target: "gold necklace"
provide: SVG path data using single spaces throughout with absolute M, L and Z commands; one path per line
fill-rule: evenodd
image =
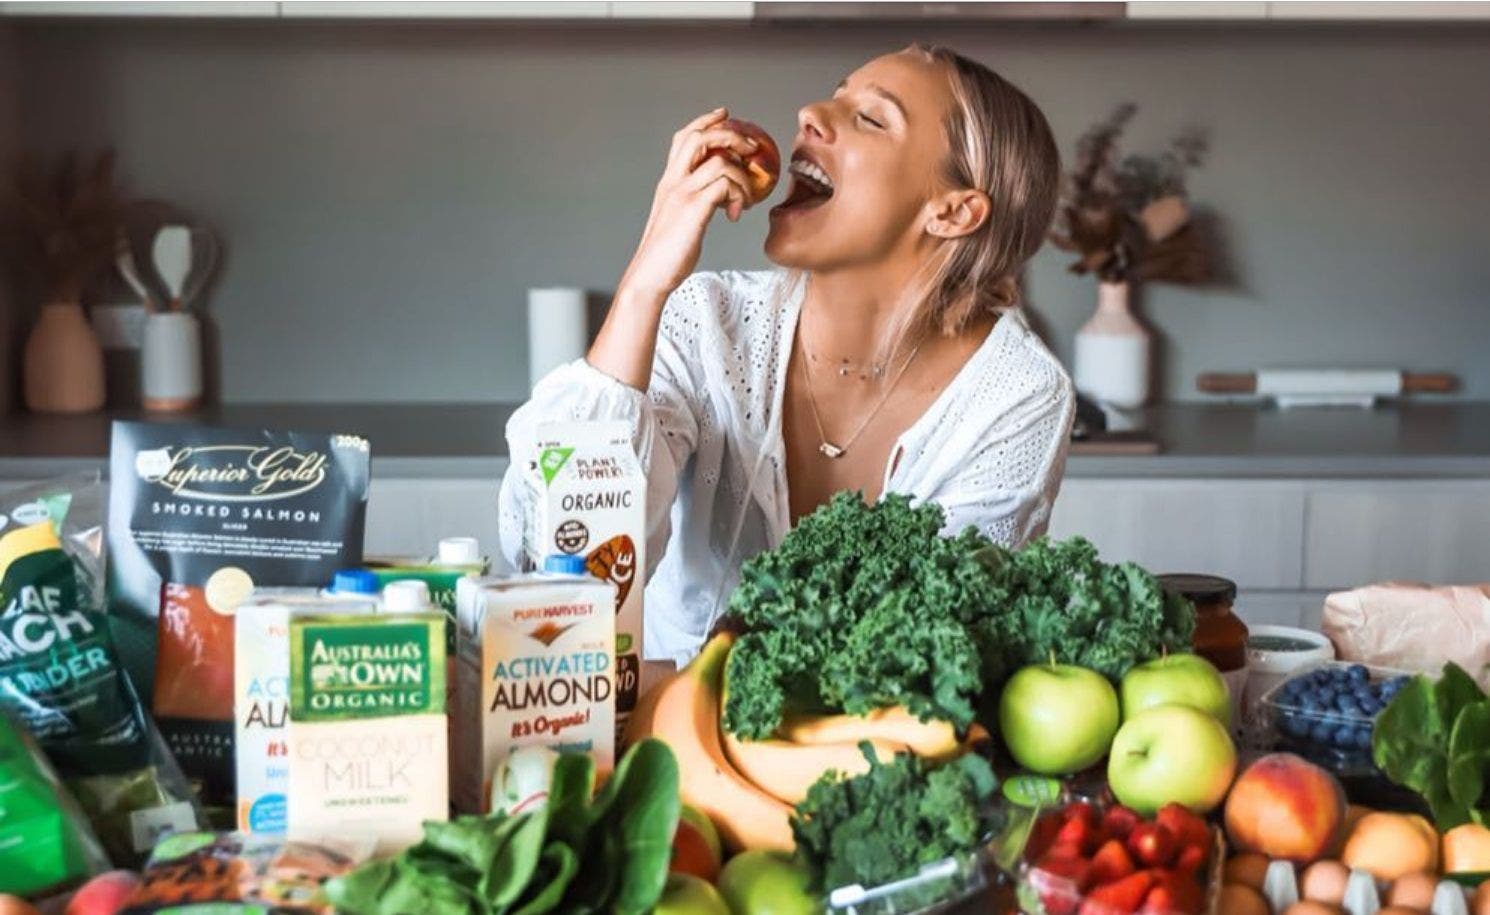
M 828 440 L 821 421 L 812 386 L 812 382 L 805 357 L 801 362 L 803 375 L 810 408 L 820 440 L 819 451 L 829 459 L 841 457 L 860 435 L 880 410 L 898 385 L 919 351 L 919 343 L 908 356 L 893 380 L 868 414 L 849 438 L 841 445 L 834 444 Z

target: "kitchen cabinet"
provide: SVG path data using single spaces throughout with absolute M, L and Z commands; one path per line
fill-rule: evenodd
M 451 0 L 353 0 L 349 2 L 332 2 L 328 0 L 284 0 L 278 4 L 278 15 L 287 18 L 388 19 L 553 19 L 564 20 L 602 19 L 609 16 L 611 4 L 602 0 L 578 0 L 560 3 L 543 0 L 474 0 L 470 2 Z
M 476 536 L 487 556 L 495 554 L 499 543 L 497 512 L 497 496 L 501 473 L 488 478 L 452 479 L 384 479 L 374 476 L 370 488 L 366 523 L 365 552 L 370 555 L 426 555 L 432 552 L 440 538 L 450 536 Z
M 1239 20 L 1258 20 L 1267 18 L 1269 4 L 1263 0 L 1218 0 L 1212 3 L 1201 0 L 1175 0 L 1171 3 L 1160 0 L 1138 0 L 1126 4 L 1127 19 L 1138 20 L 1185 20 L 1208 19 Z
M 1385 485 L 1342 483 L 1319 487 L 1309 493 L 1305 536 L 1305 588 L 1332 588 L 1352 583 L 1397 579 L 1449 583 L 1490 581 L 1490 481 L 1403 481 Z
M 1318 2 L 1314 0 L 1290 0 L 1290 2 L 1269 2 L 1267 16 L 1272 19 L 1378 21 L 1398 21 L 1402 20 L 1439 21 L 1473 20 L 1490 18 L 1490 2 L 1435 2 L 1431 0 L 1409 0 L 1405 2 Z
M 271 18 L 277 16 L 280 4 L 271 0 L 223 0 L 219 3 L 208 0 L 122 0 L 118 2 L 92 2 L 85 0 L 78 2 L 58 2 L 54 0 L 6 0 L 0 3 L 0 16 L 145 17 Z

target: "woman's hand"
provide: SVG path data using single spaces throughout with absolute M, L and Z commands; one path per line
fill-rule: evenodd
M 723 107 L 696 118 L 673 136 L 666 166 L 657 186 L 648 220 L 637 250 L 618 287 L 618 291 L 663 300 L 696 268 L 706 227 L 715 209 L 724 206 L 731 221 L 737 220 L 751 199 L 748 174 L 738 161 L 727 156 L 709 156 L 711 150 L 729 150 L 742 158 L 757 149 L 757 142 L 721 124 L 728 116 Z

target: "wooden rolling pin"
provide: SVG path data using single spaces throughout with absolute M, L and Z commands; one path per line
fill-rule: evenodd
M 1255 372 L 1229 373 L 1211 372 L 1198 374 L 1196 382 L 1197 389 L 1203 392 L 1221 394 L 1257 394 L 1259 375 Z M 1459 379 L 1454 373 L 1426 373 L 1400 372 L 1401 393 L 1450 393 L 1458 389 Z

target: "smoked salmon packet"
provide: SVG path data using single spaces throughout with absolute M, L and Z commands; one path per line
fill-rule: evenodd
M 110 458 L 108 595 L 120 626 L 119 644 L 134 681 L 148 697 L 163 736 L 212 817 L 229 822 L 235 797 L 234 714 L 234 613 L 255 587 L 324 586 L 337 570 L 361 564 L 370 464 L 370 444 L 359 436 L 238 429 L 174 423 L 114 422 Z

